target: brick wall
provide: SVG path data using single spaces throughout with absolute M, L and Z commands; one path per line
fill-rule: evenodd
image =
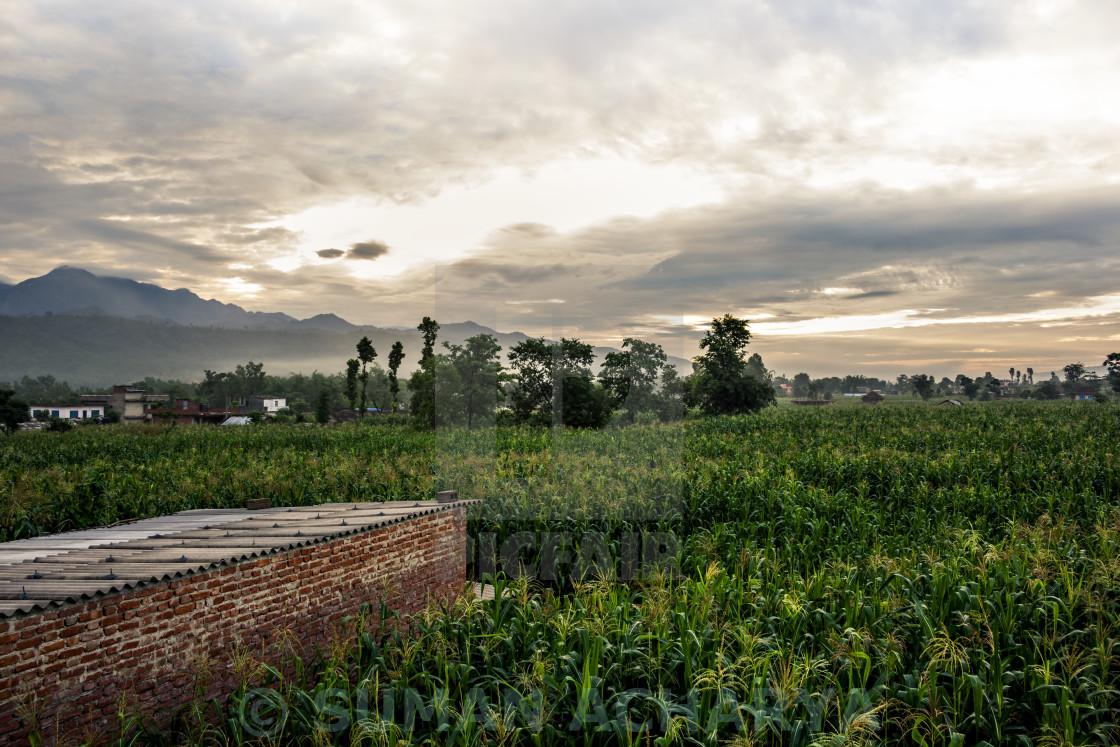
M 275 643 L 279 633 L 305 657 L 330 646 L 346 617 L 381 598 L 402 615 L 420 611 L 432 596 L 450 600 L 465 584 L 465 505 L 364 532 L 235 563 L 90 601 L 0 620 L 0 744 L 25 743 L 30 728 L 19 710 L 36 709 L 44 736 L 75 738 L 110 734 L 118 728 L 117 711 L 125 693 L 145 712 L 180 706 L 192 698 L 190 670 L 208 657 L 212 664 L 207 697 L 223 697 L 235 687 L 232 654 L 239 650 L 259 655 Z

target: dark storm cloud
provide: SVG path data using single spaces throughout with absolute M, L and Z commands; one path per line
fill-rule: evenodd
M 854 294 L 846 297 L 852 300 L 889 297 L 898 295 L 902 291 L 892 290 L 877 290 Z
M 347 253 L 342 250 L 331 248 L 319 250 L 315 253 L 320 257 L 326 259 L 336 259 L 345 255 Z
M 349 259 L 374 260 L 388 253 L 390 248 L 385 243 L 375 240 L 351 244 L 349 252 L 345 255 Z

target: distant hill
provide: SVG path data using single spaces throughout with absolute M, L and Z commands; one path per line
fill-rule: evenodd
M 140 380 L 148 376 L 189 381 L 202 379 L 204 370 L 227 371 L 250 360 L 265 363 L 267 373 L 279 374 L 343 371 L 347 360 L 355 356 L 355 344 L 363 335 L 369 336 L 378 353 L 377 362 L 385 368 L 392 343 L 400 339 L 406 352 L 401 374 L 410 374 L 418 362 L 422 343 L 418 331 L 358 326 L 347 332 L 300 329 L 230 329 L 184 326 L 162 321 L 86 315 L 55 314 L 29 317 L 0 316 L 0 382 L 17 380 L 25 375 L 52 375 L 75 386 L 103 386 Z M 441 326 L 438 342 L 462 343 L 466 338 L 483 332 L 495 335 L 503 349 L 503 363 L 507 350 L 528 337 L 521 333 L 502 333 L 468 322 Z M 692 372 L 686 360 L 669 358 L 683 375 Z M 612 348 L 594 348 L 599 362 Z
M 170 321 L 182 325 L 220 327 L 230 329 L 309 329 L 331 331 L 344 331 L 355 329 L 354 325 L 332 314 L 323 314 L 302 321 L 286 314 L 247 311 L 237 305 L 204 299 L 187 289 L 168 290 L 155 285 L 117 277 L 102 277 L 78 268 L 60 267 L 43 276 L 29 279 L 15 285 L 0 286 L 0 316 L 35 316 L 49 314 L 72 314 Z
M 378 362 L 385 368 L 390 347 L 400 339 L 406 354 L 401 374 L 411 373 L 419 359 L 422 342 L 418 330 L 355 325 L 333 314 L 321 314 L 301 321 L 283 313 L 251 312 L 232 304 L 203 299 L 185 288 L 173 291 L 127 279 L 96 276 L 84 270 L 63 267 L 15 285 L 0 284 L 0 381 L 14 381 L 24 376 L 50 374 L 75 386 L 105 386 L 152 377 L 198 381 L 206 370 L 227 371 L 250 360 L 266 363 L 266 372 L 278 374 L 343 371 L 361 336 L 368 336 L 378 352 Z M 522 332 L 502 333 L 469 321 L 441 325 L 437 344 L 457 344 L 482 332 L 493 335 L 505 351 L 529 337 Z M 670 357 L 683 375 L 691 372 L 690 362 Z M 600 363 L 613 348 L 598 347 L 593 349 Z

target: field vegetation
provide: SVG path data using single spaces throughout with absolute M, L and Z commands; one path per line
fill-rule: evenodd
M 469 596 L 408 621 L 395 620 L 390 609 L 353 620 L 345 638 L 313 660 L 293 661 L 287 647 L 240 653 L 234 665 L 242 685 L 226 698 L 185 709 L 160 731 L 151 716 L 122 705 L 120 741 L 209 744 L 629 744 L 656 745 L 793 744 L 1029 745 L 1114 744 L 1120 715 L 1120 416 L 1114 406 L 1089 403 L 998 402 L 945 409 L 919 405 L 769 409 L 753 414 L 601 430 L 514 428 L 418 430 L 383 421 L 326 428 L 292 425 L 237 429 L 122 427 L 16 434 L 0 441 L 0 538 L 6 540 L 201 507 L 238 507 L 259 496 L 281 505 L 427 498 L 446 488 L 483 501 L 469 520 L 476 576 L 491 570 L 484 548 L 529 535 L 524 577 L 498 557 L 495 601 Z M 548 579 L 534 562 L 557 537 L 571 545 L 570 560 L 594 540 L 614 559 L 625 556 L 629 536 L 675 537 L 671 562 L 630 576 L 623 562 L 592 574 L 573 560 Z

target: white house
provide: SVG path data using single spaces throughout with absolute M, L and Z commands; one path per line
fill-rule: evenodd
M 49 404 L 31 405 L 29 408 L 33 416 L 40 411 L 45 411 L 49 416 L 77 421 L 88 419 L 96 419 L 104 416 L 105 411 L 102 405 L 80 404 Z
M 265 414 L 274 414 L 287 407 L 286 398 L 267 395 L 253 395 L 248 398 L 246 404 L 243 409 L 247 412 L 259 411 Z

